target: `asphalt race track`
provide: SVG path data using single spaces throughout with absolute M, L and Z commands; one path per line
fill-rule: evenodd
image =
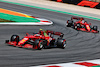
M 45 64 L 61 63 L 77 61 L 88 60 L 97 59 L 99 58 L 100 60 L 100 34 L 88 33 L 87 32 L 77 31 L 71 28 L 67 28 L 65 25 L 65 24 L 68 19 L 70 19 L 71 15 L 63 14 L 49 11 L 33 8 L 29 7 L 21 6 L 0 2 L 0 8 L 3 8 L 12 10 L 28 14 L 38 17 L 40 17 L 48 19 L 53 21 L 54 23 L 54 25 L 48 26 L 18 26 L 4 25 L 0 25 L 0 67 L 26 67 L 38 65 Z M 27 32 L 31 34 L 34 32 L 39 32 L 37 31 L 41 28 L 45 30 L 49 30 L 47 29 L 54 31 L 63 32 L 65 34 L 64 37 L 66 39 L 67 43 L 67 47 L 65 49 L 55 48 L 50 49 L 36 50 L 31 50 L 25 49 L 9 46 L 6 43 L 5 45 L 5 40 L 10 38 L 10 36 L 14 34 L 18 34 L 21 37 L 23 37 Z M 97 25 L 100 31 L 100 21 L 99 21 L 88 19 L 85 20 L 92 23 L 92 25 Z

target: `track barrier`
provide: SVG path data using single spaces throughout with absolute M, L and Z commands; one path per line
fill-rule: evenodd
M 52 0 L 50 1 L 54 1 L 66 3 L 73 4 L 81 6 L 86 6 L 91 8 L 95 8 L 100 9 L 100 3 L 98 2 L 89 1 L 85 0 Z
M 63 3 L 75 4 L 76 5 L 83 0 L 62 0 Z
M 76 5 L 83 6 L 88 6 L 92 8 L 93 8 L 100 3 L 96 2 L 88 1 L 81 1 L 81 2 Z

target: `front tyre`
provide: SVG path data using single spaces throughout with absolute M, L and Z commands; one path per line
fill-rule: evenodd
M 37 47 L 38 50 L 41 50 L 43 47 L 43 40 L 38 40 L 40 39 L 36 40 L 34 41 L 36 42 L 34 42 Z
M 19 36 L 17 35 L 12 35 L 10 39 L 10 41 L 16 41 L 18 44 L 19 40 Z
M 66 24 L 67 27 L 69 27 L 73 26 L 73 21 L 72 20 L 68 20 Z

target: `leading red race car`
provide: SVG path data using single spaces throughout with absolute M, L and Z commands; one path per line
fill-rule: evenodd
M 74 29 L 83 31 L 95 33 L 99 33 L 98 28 L 97 26 L 93 26 L 92 28 L 91 23 L 87 23 L 84 19 L 85 18 L 77 17 L 72 17 L 70 21 L 69 19 L 66 24 L 67 27 L 73 27 Z
M 50 47 L 54 47 L 65 48 L 66 46 L 66 41 L 67 40 L 63 39 L 64 34 L 60 32 L 56 32 L 48 30 L 45 31 L 41 30 L 40 29 L 39 33 L 34 33 L 36 34 L 31 35 L 27 33 L 26 32 L 26 36 L 23 37 L 25 38 L 20 39 L 18 35 L 12 35 L 10 39 L 11 40 L 6 40 L 6 42 L 7 44 L 19 47 L 25 48 L 38 49 L 46 48 Z M 54 35 L 57 35 L 58 37 L 59 38 L 54 38 Z

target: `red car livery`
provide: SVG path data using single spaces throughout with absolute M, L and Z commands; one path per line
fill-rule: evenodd
M 50 47 L 48 48 L 53 47 L 65 48 L 66 46 L 66 41 L 67 40 L 63 39 L 64 34 L 60 32 L 56 32 L 48 30 L 44 31 L 40 30 L 39 33 L 34 33 L 36 34 L 31 35 L 27 33 L 26 32 L 26 36 L 23 37 L 25 38 L 20 39 L 18 35 L 12 35 L 10 39 L 11 40 L 7 40 L 5 41 L 7 44 L 19 47 L 25 48 L 38 49 L 46 48 Z M 55 35 L 59 36 L 57 37 L 59 38 L 54 38 Z
M 67 27 L 73 27 L 74 29 L 83 31 L 95 33 L 99 33 L 98 28 L 97 26 L 93 26 L 92 28 L 91 23 L 87 23 L 84 19 L 85 18 L 76 17 L 72 17 L 70 21 L 69 19 L 66 24 Z

